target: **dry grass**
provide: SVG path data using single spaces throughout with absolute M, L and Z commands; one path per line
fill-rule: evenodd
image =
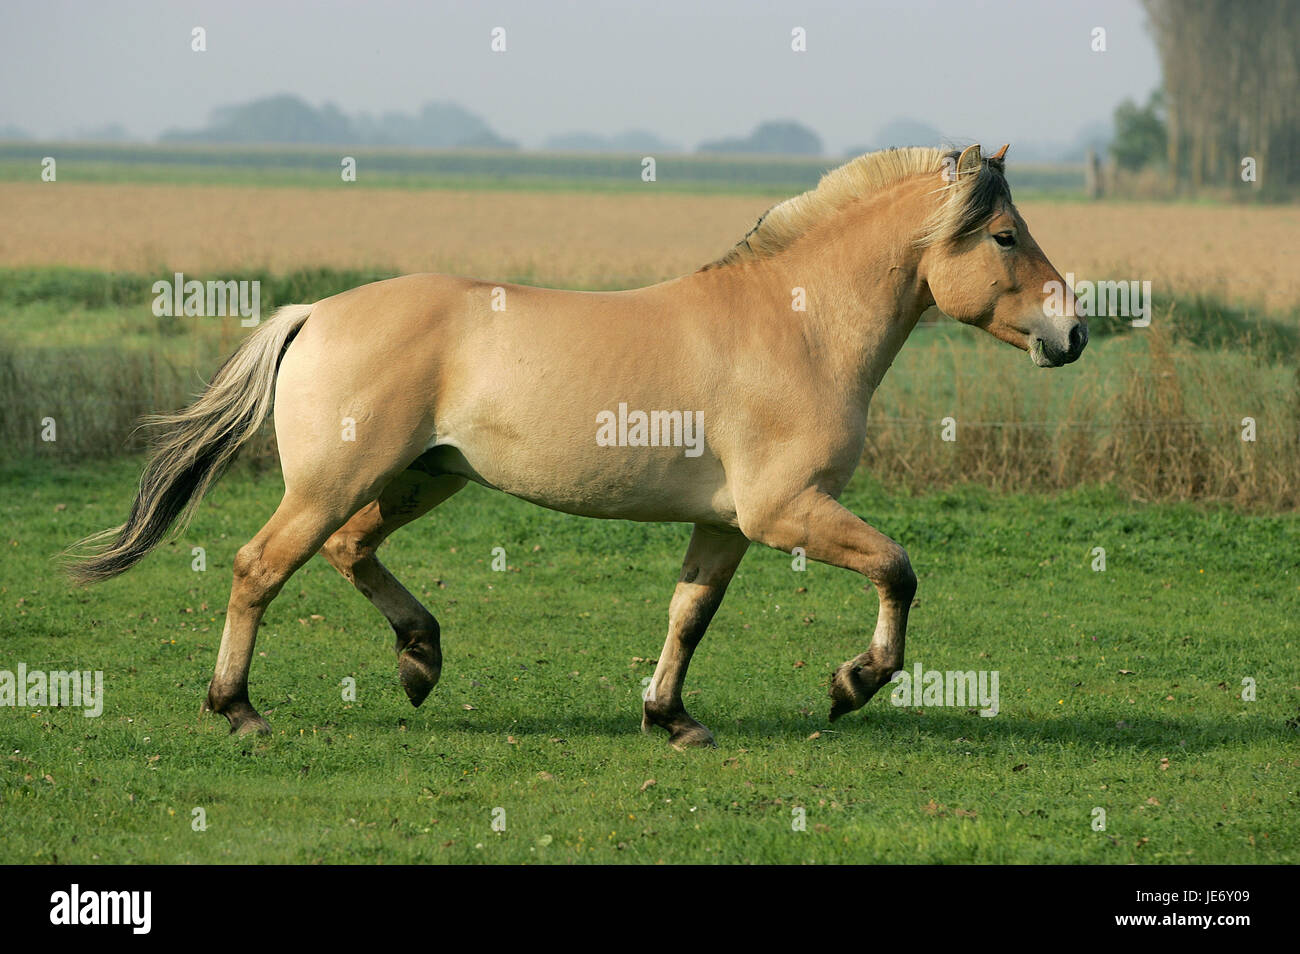
M 1300 305 L 1300 272 L 1293 259 L 1300 234 L 1300 206 L 1195 205 L 1142 202 L 1122 203 L 1030 203 L 1019 205 L 1036 239 L 1061 272 L 1073 271 L 1077 277 L 1151 280 L 1156 293 L 1207 293 L 1225 301 L 1246 301 L 1275 311 Z
M 535 277 L 538 282 L 566 286 L 651 282 L 689 271 L 729 249 L 771 202 L 760 198 L 671 194 L 628 195 L 374 190 L 342 193 L 337 190 L 121 185 L 60 185 L 44 189 L 0 183 L 0 199 L 12 227 L 0 235 L 0 265 L 64 264 L 149 273 L 172 269 L 198 274 L 252 268 L 284 273 L 298 267 L 383 268 L 400 272 L 437 271 L 487 278 Z
M 589 287 L 647 283 L 690 271 L 730 249 L 771 202 L 764 198 L 657 193 L 647 184 L 645 195 L 482 191 L 478 192 L 367 190 L 108 184 L 0 183 L 0 198 L 8 226 L 0 235 L 0 266 L 58 264 L 152 273 L 175 269 L 195 274 L 257 268 L 280 272 L 306 266 L 440 271 L 489 278 L 523 278 L 558 286 Z M 1158 291 L 1207 292 L 1225 300 L 1246 300 L 1274 310 L 1300 303 L 1300 272 L 1292 261 L 1300 224 L 1300 208 L 1139 203 L 1025 202 L 1021 207 L 1036 237 L 1060 270 L 1082 277 L 1151 280 Z
M 950 335 L 947 348 L 941 340 L 908 342 L 872 404 L 864 462 L 874 476 L 921 489 L 973 482 L 1002 491 L 1052 491 L 1088 484 L 1114 484 L 1135 500 L 1197 500 L 1227 503 L 1245 510 L 1293 510 L 1300 506 L 1300 383 L 1293 369 L 1270 365 L 1251 355 L 1212 352 L 1175 339 L 1165 315 L 1158 312 L 1152 326 L 1140 335 L 1096 341 L 1078 364 L 1057 372 L 1034 368 L 1018 354 L 978 332 Z M 956 420 L 956 441 L 943 441 L 941 422 L 949 416 Z M 1243 440 L 1243 419 L 1255 419 L 1255 440 Z

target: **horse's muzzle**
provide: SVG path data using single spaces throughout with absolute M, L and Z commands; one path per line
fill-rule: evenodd
M 1088 342 L 1089 334 L 1086 322 L 1076 319 L 1062 341 L 1053 341 L 1049 338 L 1036 335 L 1030 337 L 1029 353 L 1035 364 L 1040 367 L 1057 367 L 1071 363 L 1079 358 Z

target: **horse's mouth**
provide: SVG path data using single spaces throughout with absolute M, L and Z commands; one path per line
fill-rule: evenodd
M 1030 342 L 1029 354 L 1035 365 L 1042 368 L 1059 366 L 1047 356 L 1044 344 L 1041 338 L 1033 337 Z

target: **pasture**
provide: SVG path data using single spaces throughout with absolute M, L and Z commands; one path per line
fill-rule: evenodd
M 139 462 L 71 467 L 24 465 L 4 471 L 4 656 L 35 668 L 104 670 L 104 714 L 92 720 L 73 709 L 0 712 L 0 815 L 6 820 L 1 862 L 801 862 L 1294 863 L 1299 860 L 1294 718 L 1300 705 L 1296 618 L 1300 611 L 1300 519 L 1199 511 L 1188 505 L 1137 506 L 1101 489 L 1046 496 L 996 495 L 973 488 L 906 497 L 857 478 L 845 500 L 908 545 L 920 580 L 908 659 L 936 669 L 1000 671 L 1001 713 L 892 706 L 883 692 L 860 713 L 827 725 L 826 675 L 867 641 L 876 599 L 853 574 L 812 564 L 797 573 L 786 554 L 751 549 L 690 671 L 688 704 L 717 735 L 720 748 L 679 753 L 639 730 L 641 685 L 661 647 L 667 604 L 688 533 L 684 527 L 581 521 L 472 487 L 389 542 L 388 565 L 440 615 L 446 656 L 443 680 L 419 711 L 411 708 L 398 685 L 389 629 L 371 606 L 318 557 L 300 572 L 268 612 L 255 655 L 252 692 L 274 728 L 268 739 L 230 738 L 224 718 L 198 716 L 220 635 L 232 555 L 279 499 L 278 475 L 242 468 L 218 485 L 188 532 L 127 576 L 89 592 L 72 591 L 56 576 L 49 557 L 81 532 L 120 519 Z M 1107 572 L 1093 572 L 1091 549 L 1107 547 Z M 206 547 L 207 571 L 192 570 L 192 546 Z M 1257 681 L 1257 702 L 1241 700 L 1243 677 Z M 508 570 L 490 569 L 496 546 L 506 550 Z M 192 831 L 193 809 L 204 808 L 208 830 Z M 343 701 L 344 678 L 356 679 L 356 702 Z M 1093 831 L 1094 809 L 1106 810 L 1106 831 Z M 806 810 L 806 831 L 793 830 L 796 808 Z M 504 809 L 505 831 L 492 830 L 495 810 Z
M 892 705 L 883 691 L 862 712 L 828 725 L 827 674 L 869 641 L 877 597 L 852 574 L 752 547 L 690 670 L 687 705 L 716 734 L 719 749 L 680 753 L 639 730 L 641 681 L 654 670 L 688 528 L 567 518 L 473 486 L 391 540 L 385 562 L 441 619 L 445 659 L 442 681 L 419 711 L 404 699 L 385 621 L 319 558 L 299 572 L 267 613 L 253 665 L 252 694 L 274 729 L 268 739 L 228 738 L 224 718 L 197 716 L 220 638 L 233 554 L 271 512 L 281 490 L 270 438 L 257 444 L 204 502 L 189 530 L 125 577 L 79 592 L 58 576 L 54 556 L 85 533 L 121 522 L 141 464 L 130 422 L 186 400 L 244 333 L 233 320 L 154 318 L 149 285 L 172 276 L 262 279 L 264 306 L 316 298 L 386 275 L 423 269 L 574 288 L 626 288 L 694 269 L 734 243 L 800 170 L 765 171 L 744 188 L 655 189 L 654 183 L 579 192 L 518 177 L 465 189 L 450 169 L 440 178 L 314 187 L 307 170 L 199 172 L 182 162 L 98 167 L 80 180 L 61 159 L 59 183 L 16 181 L 14 156 L 0 156 L 0 196 L 13 226 L 0 236 L 0 480 L 0 668 L 103 670 L 104 715 L 88 720 L 76 709 L 0 709 L 0 817 L 6 825 L 0 862 L 801 862 L 1296 863 L 1300 588 L 1300 391 L 1295 362 L 1300 292 L 1287 241 L 1300 227 L 1293 208 L 1085 202 L 1033 191 L 1020 205 L 1036 237 L 1063 273 L 1153 281 L 1157 305 L 1150 330 L 1100 320 L 1079 364 L 1042 372 L 1014 350 L 949 322 L 918 328 L 875 398 L 867 456 L 844 501 L 908 548 L 920 582 L 906 656 L 929 669 L 1000 672 L 1000 712 Z M 954 444 L 939 440 L 939 419 L 958 411 L 966 423 Z M 1258 442 L 1239 439 L 1244 415 L 1259 420 Z M 39 439 L 45 415 L 60 421 L 57 442 Z M 505 548 L 508 570 L 492 570 L 492 548 Z M 206 570 L 191 569 L 194 546 L 206 550 Z M 1094 547 L 1106 548 L 1107 570 L 1094 571 Z M 207 831 L 191 829 L 193 809 L 204 809 Z

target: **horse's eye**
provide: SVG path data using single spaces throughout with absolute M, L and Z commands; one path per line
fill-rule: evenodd
M 1008 232 L 994 234 L 995 241 L 1002 247 L 1009 248 L 1016 246 L 1016 239 L 1014 233 Z

